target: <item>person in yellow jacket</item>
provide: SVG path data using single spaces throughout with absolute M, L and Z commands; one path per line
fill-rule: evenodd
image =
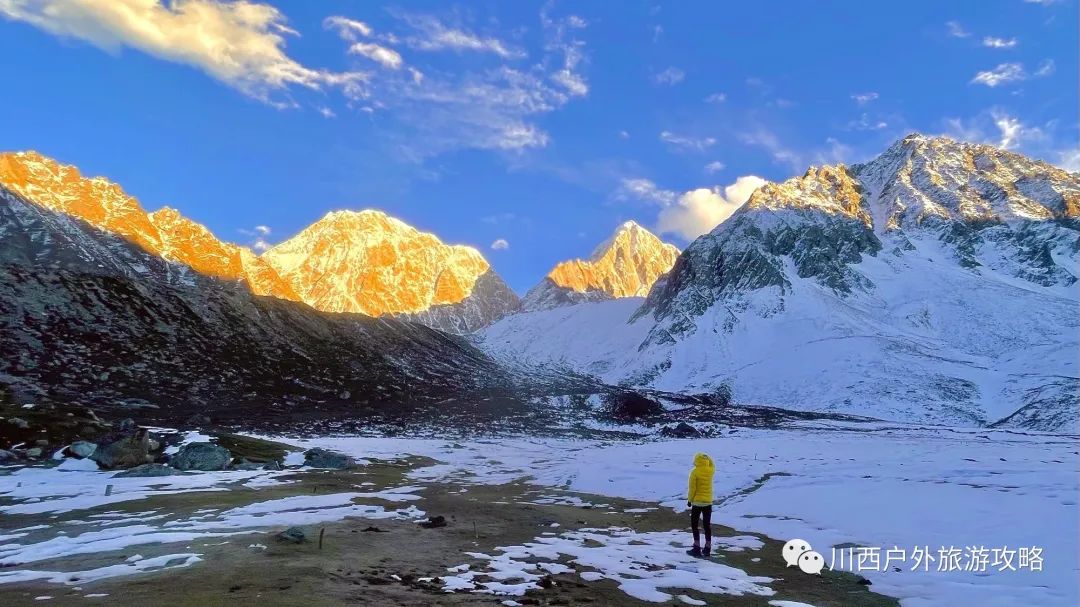
M 694 466 L 689 475 L 687 505 L 691 510 L 691 523 L 694 539 L 693 549 L 689 553 L 695 556 L 709 556 L 711 549 L 711 519 L 713 495 L 713 480 L 715 469 L 712 459 L 706 453 L 697 453 L 694 457 Z M 704 549 L 700 548 L 699 537 L 699 518 L 704 529 L 705 540 Z

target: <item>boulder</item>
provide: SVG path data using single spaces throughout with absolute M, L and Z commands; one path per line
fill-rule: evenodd
M 0 449 L 0 462 L 4 462 L 16 460 L 17 456 L 12 452 Z
M 297 544 L 302 543 L 306 541 L 306 534 L 300 527 L 291 527 L 277 534 L 278 541 L 280 541 Z
M 97 444 L 87 441 L 76 441 L 67 447 L 64 454 L 80 459 L 90 457 L 96 450 L 98 446 Z
M 230 452 L 224 448 L 208 442 L 193 442 L 185 445 L 180 448 L 179 452 L 172 456 L 169 463 L 173 467 L 180 470 L 218 471 L 226 469 L 232 458 Z
M 315 468 L 340 469 L 344 469 L 354 466 L 354 461 L 346 455 L 320 448 L 314 448 L 304 453 L 305 465 Z
M 676 425 L 672 426 L 666 426 L 661 429 L 659 433 L 662 436 L 672 438 L 696 438 L 702 436 L 701 432 L 694 427 L 685 422 L 680 422 Z
M 26 456 L 33 458 L 39 458 L 43 453 L 42 447 L 34 447 L 26 451 Z
M 271 461 L 266 463 L 263 467 L 264 471 L 265 470 L 279 471 L 283 469 L 281 463 L 277 461 Z
M 97 446 L 90 456 L 92 460 L 98 463 L 103 469 L 124 469 L 148 463 L 149 457 L 149 447 L 148 432 L 143 428 L 132 433 L 113 436 Z
M 159 477 L 175 475 L 181 473 L 176 470 L 166 465 L 153 463 L 154 464 L 143 464 L 127 470 L 118 473 L 113 476 L 115 478 L 141 477 Z
M 615 417 L 626 419 L 636 419 L 664 413 L 664 407 L 657 401 L 646 397 L 636 392 L 621 392 L 609 400 L 610 413 Z
M 14 425 L 20 429 L 29 429 L 30 425 L 26 420 L 16 417 L 12 417 L 8 422 Z
M 136 425 L 134 421 L 130 418 L 126 418 L 119 423 L 119 430 L 123 432 L 133 431 L 136 429 Z

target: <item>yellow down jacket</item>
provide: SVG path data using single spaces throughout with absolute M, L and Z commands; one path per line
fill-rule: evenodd
M 694 458 L 694 467 L 689 475 L 688 500 L 692 505 L 701 506 L 711 505 L 713 500 L 713 478 L 715 470 L 714 463 L 706 453 L 697 453 Z

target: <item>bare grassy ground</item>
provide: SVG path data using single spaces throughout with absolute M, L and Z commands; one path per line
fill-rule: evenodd
M 438 582 L 420 582 L 417 578 L 445 576 L 447 567 L 480 562 L 462 552 L 490 552 L 497 547 L 529 542 L 544 532 L 621 526 L 640 531 L 666 531 L 688 527 L 684 517 L 663 509 L 631 514 L 625 510 L 655 506 L 646 503 L 553 490 L 520 483 L 491 486 L 424 483 L 417 506 L 431 515 L 445 515 L 449 524 L 445 528 L 425 529 L 411 521 L 351 519 L 305 529 L 310 540 L 299 545 L 280 542 L 273 536 L 280 528 L 223 538 L 205 538 L 182 544 L 137 546 L 122 550 L 34 563 L 33 569 L 81 570 L 121 563 L 136 553 L 146 557 L 182 552 L 202 553 L 202 561 L 188 568 L 168 570 L 80 585 L 18 584 L 0 586 L 0 604 L 13 607 L 28 605 L 143 605 L 188 607 L 253 605 L 310 606 L 363 605 L 394 606 L 447 605 L 497 605 L 507 598 L 473 593 L 445 593 Z M 204 508 L 222 509 L 289 496 L 356 491 L 360 482 L 372 482 L 363 491 L 406 485 L 408 470 L 432 462 L 419 458 L 392 462 L 379 462 L 356 470 L 297 472 L 292 484 L 255 490 L 237 486 L 228 491 L 175 494 L 63 515 L 5 515 L 0 522 L 0 532 L 43 523 L 51 528 L 34 533 L 83 532 L 84 528 L 63 527 L 65 519 L 87 520 L 94 512 L 120 509 L 138 513 L 155 509 L 184 517 Z M 767 606 L 770 600 L 794 600 L 818 606 L 896 606 L 896 600 L 875 594 L 853 575 L 825 572 L 819 578 L 785 567 L 780 555 L 782 543 L 761 536 L 715 525 L 714 535 L 753 535 L 764 541 L 763 549 L 716 553 L 717 561 L 775 580 L 767 585 L 777 592 L 772 597 L 707 595 L 683 590 L 664 590 L 697 598 L 711 605 Z M 650 605 L 624 594 L 612 581 L 584 582 L 577 573 L 584 569 L 570 564 L 576 572 L 552 576 L 553 585 L 514 599 L 525 605 Z M 572 495 L 596 506 L 529 504 L 540 496 Z M 253 544 L 265 544 L 266 550 L 249 548 Z M 323 545 L 317 545 L 320 529 L 323 533 Z M 364 530 L 373 525 L 381 532 Z M 87 598 L 88 593 L 108 596 Z

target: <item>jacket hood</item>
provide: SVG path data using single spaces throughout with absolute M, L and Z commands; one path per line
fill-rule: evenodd
M 704 453 L 698 452 L 694 457 L 694 466 L 699 467 L 711 469 L 714 468 L 714 464 L 710 456 Z

